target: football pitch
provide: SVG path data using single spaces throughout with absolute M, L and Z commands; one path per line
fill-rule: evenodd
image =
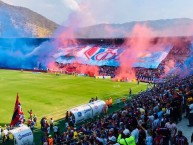
M 16 95 L 18 91 L 20 99 L 21 104 L 26 120 L 29 116 L 28 112 L 31 108 L 38 118 L 38 124 L 41 117 L 51 117 L 55 120 L 65 117 L 65 112 L 71 108 L 83 104 L 88 103 L 91 98 L 96 96 L 100 99 L 104 100 L 112 96 L 114 102 L 118 98 L 128 95 L 130 87 L 132 89 L 132 93 L 135 94 L 147 88 L 147 83 L 140 83 L 138 86 L 136 82 L 113 82 L 112 80 L 102 79 L 96 79 L 94 78 L 81 76 L 63 75 L 58 76 L 54 74 L 46 73 L 41 73 L 26 71 L 4 70 L 0 70 L 0 91 L 1 89 L 0 98 L 0 125 L 9 124 L 11 120 L 15 103 Z

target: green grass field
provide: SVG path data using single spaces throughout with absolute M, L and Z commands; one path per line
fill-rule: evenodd
M 38 118 L 38 124 L 41 117 L 45 116 L 48 118 L 52 117 L 56 120 L 64 117 L 66 111 L 78 105 L 87 103 L 93 97 L 99 96 L 97 98 L 104 100 L 107 98 L 111 97 L 115 100 L 129 94 L 128 93 L 131 87 L 133 94 L 135 94 L 147 88 L 147 84 L 143 83 L 139 85 L 135 82 L 136 83 L 128 82 L 114 82 L 110 80 L 101 79 L 97 79 L 89 77 L 81 77 L 77 76 L 65 75 L 56 76 L 55 74 L 43 73 L 25 72 L 9 70 L 0 70 L 0 88 L 1 92 L 0 97 L 0 125 L 3 126 L 10 123 L 13 112 L 17 92 L 19 93 L 21 105 L 26 119 L 29 117 L 28 110 L 32 109 L 34 114 L 36 114 Z M 35 140 L 36 144 L 39 144 L 41 131 L 37 128 L 35 131 Z
M 10 123 L 13 112 L 17 92 L 19 93 L 20 99 L 24 113 L 26 118 L 29 116 L 27 112 L 28 110 L 32 109 L 33 113 L 37 115 L 39 119 L 44 116 L 51 117 L 58 119 L 65 116 L 65 111 L 75 106 L 86 103 L 93 97 L 98 96 L 98 98 L 104 100 L 107 98 L 111 97 L 115 100 L 116 98 L 121 97 L 128 94 L 130 88 L 132 88 L 133 93 L 136 93 L 147 88 L 147 84 L 141 82 L 139 86 L 135 83 L 119 82 L 113 82 L 110 80 L 98 79 L 87 77 L 82 77 L 67 75 L 56 76 L 55 74 L 42 73 L 26 72 L 17 71 L 9 70 L 0 70 L 0 88 L 1 92 L 0 97 L 0 117 L 0 124 Z

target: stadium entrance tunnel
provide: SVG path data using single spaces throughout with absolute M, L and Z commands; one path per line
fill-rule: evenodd
M 9 131 L 9 133 L 13 135 L 14 145 L 33 145 L 34 143 L 33 138 L 34 140 L 33 134 L 30 128 L 24 125 L 23 126 L 15 128 Z
M 87 120 L 95 117 L 102 114 L 104 110 L 105 105 L 106 105 L 105 101 L 101 100 L 97 100 L 97 101 L 90 102 L 90 103 L 79 106 L 75 108 L 73 108 L 70 110 L 69 110 L 71 115 L 74 120 L 75 124 L 77 124 Z

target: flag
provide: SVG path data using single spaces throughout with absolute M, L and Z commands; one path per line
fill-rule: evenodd
M 24 118 L 24 114 L 22 110 L 21 103 L 20 102 L 18 93 L 17 92 L 16 100 L 15 104 L 14 111 L 10 125 L 11 126 L 15 126 L 21 124 L 19 123 L 23 123 Z

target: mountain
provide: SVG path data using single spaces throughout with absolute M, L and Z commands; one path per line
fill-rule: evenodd
M 144 30 L 144 27 L 151 29 L 150 31 L 154 37 L 165 37 L 184 36 L 192 36 L 193 34 L 193 21 L 192 19 L 184 18 L 180 18 L 176 19 L 163 19 L 159 20 L 143 21 L 139 21 L 131 22 L 120 24 L 100 24 L 86 27 L 82 28 L 77 31 L 76 32 L 76 37 L 81 38 L 121 38 L 130 37 L 134 28 L 136 28 L 137 25 L 138 26 L 137 30 L 141 26 L 142 26 Z M 141 31 L 140 28 L 139 31 Z M 144 36 L 146 35 L 145 33 Z
M 48 37 L 52 35 L 59 25 L 37 13 L 30 10 L 26 8 L 15 6 L 10 5 L 5 3 L 0 0 L 0 37 L 36 37 L 40 38 L 43 37 Z
M 187 36 L 193 36 L 193 20 L 186 18 L 179 18 L 177 19 L 166 19 L 146 21 L 141 21 L 129 22 L 121 24 L 100 24 L 86 27 L 82 27 L 76 30 L 75 31 L 75 37 L 80 38 L 120 38 L 131 37 L 134 29 L 138 31 L 145 36 L 150 34 L 145 34 L 150 32 L 152 37 L 158 37 Z M 26 8 L 15 6 L 10 5 L 5 3 L 0 0 L 0 37 L 30 37 L 34 38 L 50 37 L 59 26 L 59 25 L 37 13 L 30 10 Z M 144 28 L 151 29 L 151 31 L 147 30 L 146 32 L 143 32 Z M 62 27 L 61 30 L 67 29 L 67 27 Z

